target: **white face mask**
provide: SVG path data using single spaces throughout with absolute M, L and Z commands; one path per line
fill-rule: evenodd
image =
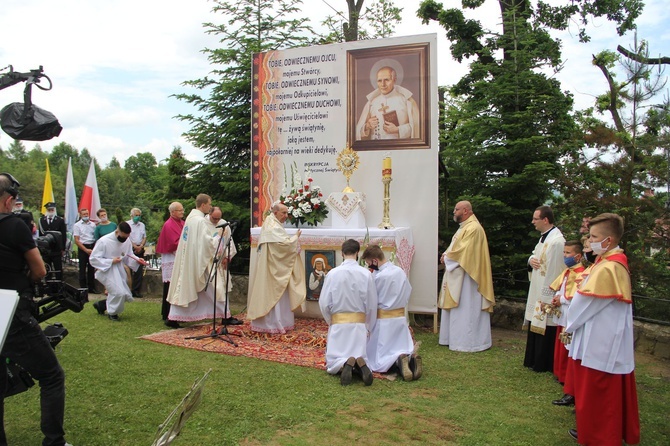
M 47 214 L 48 217 L 51 218 L 55 217 L 56 213 L 55 211 L 48 211 Z
M 607 248 L 603 247 L 602 243 L 606 240 L 604 239 L 599 242 L 592 242 L 591 241 L 590 246 L 592 250 L 596 255 L 600 255 L 607 251 L 609 248 L 611 242 L 611 238 L 610 238 L 610 242 L 608 242 Z M 606 239 L 609 238 L 609 237 L 606 237 Z
M 106 217 L 101 217 L 101 222 L 107 222 L 108 220 L 108 218 Z

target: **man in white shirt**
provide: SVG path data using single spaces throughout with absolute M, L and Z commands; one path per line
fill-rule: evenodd
M 130 213 L 131 219 L 127 221 L 132 231 L 130 235 L 130 242 L 131 240 L 133 254 L 138 258 L 143 259 L 144 255 L 144 247 L 146 243 L 146 229 L 144 224 L 140 221 L 142 213 L 140 209 L 136 208 L 133 208 Z M 142 298 L 141 291 L 144 269 L 142 264 L 130 258 L 128 265 L 133 272 L 132 277 L 132 297 Z
M 95 270 L 90 263 L 89 258 L 95 243 L 94 233 L 95 233 L 96 224 L 90 221 L 88 208 L 79 210 L 80 220 L 75 223 L 72 231 L 75 243 L 78 248 L 78 256 L 79 284 L 80 288 L 87 288 L 89 293 L 96 294 L 95 283 Z
M 372 385 L 373 380 L 372 373 L 367 364 L 366 346 L 369 332 L 374 327 L 377 317 L 377 295 L 373 278 L 369 271 L 358 264 L 359 243 L 352 239 L 343 242 L 342 249 L 343 263 L 329 272 L 325 279 L 319 301 L 319 305 L 324 318 L 329 325 L 326 350 L 326 369 L 329 374 L 341 374 L 340 380 L 342 385 L 350 385 L 354 368 L 360 374 L 366 386 Z
M 381 248 L 376 245 L 370 245 L 363 253 L 362 258 L 372 272 L 378 298 L 377 313 L 377 319 L 367 344 L 367 352 L 368 364 L 372 371 L 382 373 L 387 372 L 395 365 L 406 382 L 419 378 L 422 373 L 422 362 L 420 356 L 414 355 L 414 343 L 409 328 L 407 318 L 405 313 L 412 289 L 405 272 L 399 267 L 387 261 Z

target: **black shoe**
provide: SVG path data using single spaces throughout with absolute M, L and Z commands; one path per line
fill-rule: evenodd
M 164 325 L 170 328 L 177 329 L 181 328 L 180 324 L 176 321 L 166 320 L 164 321 Z
M 143 298 L 143 295 L 142 295 L 138 293 L 132 293 L 132 297 L 137 298 Z
M 342 367 L 340 379 L 343 386 L 351 384 L 352 378 L 353 367 L 356 362 L 356 358 L 350 357 L 345 363 L 343 367 Z
M 409 366 L 413 376 L 413 380 L 418 380 L 422 375 L 423 371 L 422 360 L 421 356 L 414 354 L 413 353 L 409 361 Z
M 91 288 L 89 288 L 88 291 L 89 294 L 98 294 L 96 290 L 97 289 Z
M 222 319 L 221 323 L 224 325 L 242 325 L 243 323 L 243 321 L 233 317 L 228 317 L 230 318 L 226 318 Z
M 114 314 L 109 314 L 108 316 L 111 321 L 115 321 L 116 322 L 120 321 L 120 317 L 118 315 Z
M 569 428 L 568 433 L 575 441 L 578 441 L 578 437 L 577 430 L 575 429 L 570 429 Z
M 103 299 L 95 302 L 91 305 L 96 309 L 99 315 L 104 315 L 106 308 L 106 300 Z
M 553 402 L 551 403 L 558 406 L 570 406 L 574 405 L 575 401 L 574 396 L 568 394 L 564 394 L 560 399 L 551 401 Z
M 401 375 L 405 381 L 412 381 L 413 377 L 413 373 L 410 369 L 409 362 L 409 358 L 406 354 L 402 354 L 397 358 L 396 364 L 399 370 Z
M 356 364 L 357 368 L 361 375 L 363 381 L 366 386 L 370 386 L 373 381 L 373 376 L 371 371 L 362 357 L 356 358 Z

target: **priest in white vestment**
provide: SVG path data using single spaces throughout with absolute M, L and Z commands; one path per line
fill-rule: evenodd
M 215 293 L 215 287 L 208 281 L 219 242 L 220 236 L 219 232 L 205 216 L 211 211 L 211 197 L 205 194 L 199 194 L 196 198 L 196 208 L 191 211 L 185 222 L 177 249 L 175 257 L 167 301 L 171 304 L 169 316 L 169 320 L 176 321 L 197 321 L 216 318 L 228 318 L 230 314 L 226 313 L 225 294 Z M 214 303 L 216 298 L 216 309 Z
M 272 208 L 272 213 L 265 218 L 259 239 L 257 251 L 256 267 L 249 281 L 249 287 L 247 309 L 247 317 L 251 322 L 251 331 L 270 333 L 286 333 L 294 328 L 294 315 L 293 311 L 303 304 L 306 298 L 306 282 L 304 266 L 301 261 L 299 239 L 301 233 L 300 229 L 294 236 L 289 236 L 283 226 L 288 217 L 288 210 L 286 206 L 280 203 L 275 203 Z
M 367 344 L 367 362 L 372 371 L 384 373 L 389 371 L 395 364 L 404 380 L 409 381 L 419 378 L 422 372 L 422 365 L 421 358 L 414 355 L 414 342 L 411 335 L 406 315 L 406 310 L 412 289 L 406 274 L 401 268 L 386 260 L 382 249 L 376 245 L 369 245 L 361 257 L 372 271 L 378 299 L 377 310 L 377 319 Z
M 565 239 L 562 233 L 554 224 L 554 215 L 552 209 L 548 206 L 541 206 L 534 210 L 532 222 L 536 230 L 541 233 L 541 237 L 528 261 L 530 284 L 525 313 L 524 329 L 528 329 L 528 334 L 524 360 L 524 366 L 538 372 L 553 372 L 553 360 L 557 328 L 553 318 L 547 317 L 543 312 L 544 306 L 550 305 L 554 295 L 551 285 L 558 276 L 562 274 L 565 267 L 563 253 Z
M 488 349 L 492 346 L 490 315 L 495 304 L 489 250 L 485 231 L 474 214 L 470 201 L 461 201 L 456 204 L 453 213 L 455 222 L 459 223 L 459 228 L 453 237 L 451 243 L 441 259 L 445 266 L 445 272 L 438 302 L 438 306 L 442 309 L 439 344 L 449 346 L 450 350 L 465 352 L 476 352 Z
M 377 82 L 378 88 L 366 96 L 368 100 L 361 114 L 356 127 L 356 140 L 363 140 L 407 139 L 420 137 L 420 113 L 416 102 L 412 96 L 412 92 L 400 85 L 396 85 L 397 79 L 396 71 L 392 68 L 387 66 L 377 70 Z
M 89 258 L 91 265 L 96 269 L 95 278 L 103 284 L 107 291 L 107 299 L 98 301 L 93 304 L 99 314 L 104 314 L 105 308 L 111 321 L 119 321 L 119 314 L 123 312 L 125 303 L 134 301 L 128 282 L 128 275 L 124 266 L 127 260 L 131 259 L 142 264 L 146 265 L 146 261 L 134 256 L 132 246 L 129 237 L 131 229 L 127 222 L 121 222 L 115 231 L 102 237 L 97 241 Z
M 360 243 L 350 238 L 342 244 L 342 255 L 344 260 L 341 265 L 331 270 L 325 279 L 319 301 L 320 309 L 325 320 L 329 325 L 326 349 L 326 369 L 329 374 L 341 374 L 341 385 L 349 385 L 354 367 L 361 375 L 366 386 L 372 384 L 373 376 L 367 364 L 368 359 L 366 346 L 369 333 L 375 325 L 377 318 L 377 295 L 372 274 L 357 262 Z

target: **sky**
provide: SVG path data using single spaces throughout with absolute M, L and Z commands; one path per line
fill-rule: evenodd
M 53 82 L 53 90 L 43 91 L 33 88 L 32 99 L 33 103 L 55 114 L 64 128 L 59 137 L 38 143 L 46 152 L 59 142 L 66 142 L 81 151 L 84 147 L 105 167 L 114 156 L 122 164 L 132 155 L 143 152 L 152 152 L 158 161 L 165 160 L 175 146 L 180 146 L 190 160 L 202 160 L 204 153 L 194 147 L 181 135 L 189 129 L 188 123 L 177 120 L 173 116 L 197 112 L 194 107 L 170 96 L 174 94 L 194 92 L 181 85 L 183 81 L 203 78 L 211 69 L 202 49 L 221 47 L 217 36 L 205 34 L 204 22 L 222 23 L 223 15 L 211 13 L 214 3 L 207 0 L 3 0 L 0 18 L 0 70 L 12 64 L 15 71 L 26 72 L 41 66 Z M 632 33 L 622 37 L 616 34 L 615 27 L 603 19 L 597 19 L 587 29 L 593 40 L 587 44 L 578 43 L 576 27 L 556 35 L 562 38 L 564 67 L 556 76 L 574 96 L 577 110 L 592 106 L 595 95 L 605 91 L 606 85 L 601 72 L 591 65 L 591 55 L 606 49 L 615 50 L 618 44 L 629 48 L 633 41 Z M 395 36 L 436 33 L 438 37 L 438 85 L 454 84 L 468 69 L 467 62 L 460 64 L 451 58 L 444 30 L 434 22 L 424 26 L 415 14 L 421 0 L 396 0 L 395 5 L 403 7 L 403 22 L 397 26 Z M 646 7 L 638 22 L 638 38 L 649 41 L 652 56 L 659 55 L 670 56 L 670 11 L 665 0 L 646 0 Z M 335 13 L 330 6 L 346 12 L 345 0 L 305 0 L 303 11 L 317 29 L 326 15 Z M 476 10 L 476 17 L 494 30 L 499 23 L 497 1 L 488 0 L 484 7 Z M 13 102 L 22 102 L 24 83 L 0 91 L 0 107 Z M 0 147 L 6 148 L 13 140 L 0 130 Z M 445 0 L 444 5 L 460 5 L 454 0 Z M 34 142 L 25 141 L 28 150 L 34 147 Z

